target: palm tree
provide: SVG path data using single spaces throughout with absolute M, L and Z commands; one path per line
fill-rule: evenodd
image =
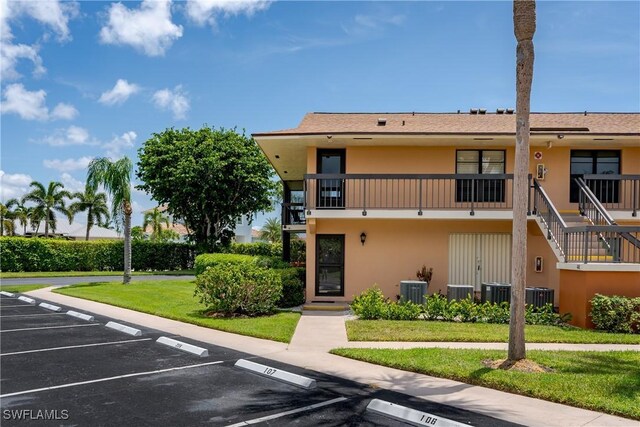
M 10 210 L 9 205 L 10 200 L 7 205 L 0 203 L 0 236 L 4 236 L 5 229 L 9 235 L 13 234 L 14 230 L 14 223 L 13 214 Z
M 131 196 L 131 176 L 133 168 L 132 163 L 126 156 L 114 162 L 107 158 L 103 157 L 92 160 L 88 167 L 87 181 L 87 185 L 97 191 L 98 186 L 102 185 L 111 198 L 112 203 L 111 216 L 119 230 L 123 224 L 124 234 L 124 269 L 123 284 L 130 284 L 131 276 L 131 217 L 132 213 Z
M 268 218 L 265 223 L 261 230 L 260 237 L 272 243 L 276 243 L 282 241 L 282 227 L 280 221 L 276 218 Z
M 96 193 L 95 189 L 86 185 L 84 193 L 80 192 L 77 192 L 72 195 L 73 198 L 77 198 L 79 200 L 72 203 L 69 208 L 74 214 L 81 212 L 87 211 L 87 217 L 86 240 L 89 240 L 90 229 L 96 224 L 102 226 L 109 218 L 109 213 L 106 194 L 101 192 Z
M 151 239 L 155 240 L 159 239 L 162 235 L 163 229 L 162 230 L 163 223 L 168 229 L 169 225 L 169 218 L 162 212 L 156 207 L 150 212 L 146 212 L 144 216 L 142 229 L 145 231 L 150 224 L 152 229 Z
M 12 209 L 12 215 L 14 219 L 18 220 L 23 229 L 23 236 L 26 235 L 26 229 L 28 222 L 31 208 L 25 205 L 25 200 L 23 199 L 19 200 L 14 198 L 7 201 L 7 208 Z
M 36 236 L 39 230 L 40 224 L 45 218 L 44 208 L 37 206 L 33 207 L 29 207 L 29 221 L 31 225 L 32 230 L 34 231 Z
M 71 198 L 70 192 L 63 190 L 63 184 L 59 182 L 50 182 L 46 189 L 43 184 L 33 180 L 30 185 L 33 189 L 22 199 L 25 201 L 32 201 L 44 212 L 45 228 L 45 237 L 49 237 L 49 226 L 55 231 L 57 222 L 55 211 L 62 213 L 67 217 L 71 224 L 73 215 L 67 208 L 65 204 L 65 198 Z
M 535 0 L 514 0 L 513 6 L 514 26 L 514 31 L 517 41 L 516 64 L 516 147 L 514 171 L 513 196 L 513 234 L 511 304 L 508 352 L 508 361 L 516 361 L 526 358 L 524 328 L 525 320 L 524 316 L 525 306 L 527 227 L 527 200 L 529 192 L 528 172 L 529 168 L 529 141 L 530 125 L 529 121 L 530 107 L 530 97 L 533 74 L 534 52 L 533 38 L 536 27 Z

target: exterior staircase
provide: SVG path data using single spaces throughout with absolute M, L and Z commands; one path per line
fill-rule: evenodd
M 613 262 L 611 243 L 602 234 L 596 233 L 586 233 L 583 235 L 572 236 L 572 241 L 568 245 L 568 253 L 565 254 L 566 262 L 584 262 L 586 253 L 586 262 Z M 580 227 L 594 225 L 587 217 L 583 216 L 577 211 L 566 211 L 559 212 L 567 227 Z

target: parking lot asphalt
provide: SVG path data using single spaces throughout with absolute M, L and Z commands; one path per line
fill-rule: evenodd
M 3 278 L 0 280 L 3 286 L 13 286 L 29 284 L 44 284 L 56 287 L 79 283 L 111 282 L 116 281 L 122 281 L 123 275 L 115 275 L 113 276 L 88 276 L 66 277 L 46 277 L 24 278 Z M 164 280 L 186 280 L 195 279 L 194 275 L 145 275 L 141 276 L 131 276 L 132 283 L 133 282 Z
M 218 426 L 236 425 L 359 426 L 393 426 L 407 424 L 366 410 L 372 399 L 379 399 L 433 415 L 445 426 L 448 420 L 475 426 L 511 426 L 515 424 L 456 408 L 426 401 L 395 392 L 371 388 L 354 382 L 247 354 L 242 352 L 192 340 L 135 325 L 127 325 L 142 331 L 138 337 L 105 327 L 112 319 L 97 315 L 90 321 L 68 316 L 66 306 L 58 313 L 2 295 L 0 299 L 0 411 L 2 425 L 96 425 L 141 426 L 152 425 L 183 426 L 204 424 Z M 235 367 L 240 358 L 260 363 L 280 372 L 287 372 L 315 380 L 316 388 L 307 389 Z M 209 355 L 202 357 L 155 342 L 161 335 L 206 349 Z M 421 425 L 435 425 L 425 421 Z

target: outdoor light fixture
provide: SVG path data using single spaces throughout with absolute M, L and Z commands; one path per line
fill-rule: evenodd
M 363 246 L 365 244 L 366 238 L 367 236 L 365 232 L 362 232 L 360 235 L 360 240 Z

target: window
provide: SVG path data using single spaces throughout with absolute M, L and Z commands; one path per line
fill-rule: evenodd
M 488 177 L 476 176 L 479 175 L 493 175 L 505 173 L 505 150 L 458 150 L 456 154 L 456 174 L 461 174 L 476 175 L 472 177 L 456 179 L 456 202 L 504 202 L 505 192 L 505 183 L 504 179 L 492 179 Z
M 620 152 L 612 150 L 571 150 L 570 179 L 570 203 L 578 203 L 580 190 L 574 179 L 587 174 L 616 175 L 620 173 Z M 602 203 L 617 203 L 619 198 L 619 180 L 611 179 L 613 180 L 595 180 L 590 183 L 590 188 Z

